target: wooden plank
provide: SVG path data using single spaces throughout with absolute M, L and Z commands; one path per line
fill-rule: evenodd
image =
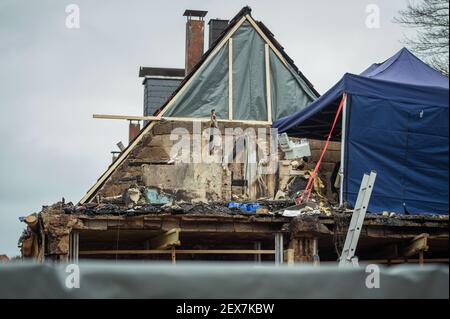
M 393 264 L 412 263 L 417 263 L 421 260 L 417 259 L 406 259 L 408 260 L 402 259 L 365 259 L 363 260 L 359 260 L 360 265 L 361 264 L 369 264 L 367 263 L 376 264 Z M 424 263 L 449 263 L 449 258 L 433 258 L 431 259 L 424 259 Z M 326 261 L 321 263 L 326 264 L 330 264 L 335 263 L 337 262 Z
M 270 125 L 271 123 L 267 121 L 246 120 L 238 120 L 222 119 L 218 119 L 216 120 L 220 123 L 240 123 L 252 125 Z M 209 122 L 211 118 L 199 118 L 179 117 L 162 117 L 162 119 L 170 121 L 174 121 L 193 122 Z
M 233 44 L 232 39 L 231 37 L 228 41 L 228 109 L 229 117 L 228 115 L 229 120 L 233 120 Z
M 93 118 L 98 119 L 110 119 L 129 120 L 138 120 L 136 121 L 145 120 L 159 120 L 162 118 L 155 116 L 140 116 L 124 115 L 120 115 L 102 114 L 93 114 Z
M 265 72 L 266 90 L 267 110 L 268 117 L 268 121 L 272 123 L 272 104 L 271 89 L 270 74 L 270 70 L 269 49 L 269 44 L 265 43 Z
M 206 122 L 210 121 L 210 118 L 201 118 L 179 117 L 170 117 L 148 116 L 143 116 L 123 115 L 101 114 L 93 114 L 93 118 L 100 119 L 107 119 L 130 120 L 134 120 L 141 121 L 139 120 L 155 121 L 166 120 L 164 121 L 183 122 Z M 230 118 L 228 119 L 217 119 L 218 122 L 223 123 L 232 123 L 230 122 L 236 123 L 255 124 L 270 125 L 271 122 L 267 121 L 238 120 L 234 120 Z M 232 104 L 231 106 L 231 113 L 232 111 Z M 231 94 L 232 96 L 232 92 L 228 92 Z
M 163 254 L 172 254 L 172 250 L 94 250 L 92 251 L 80 251 L 78 255 L 116 255 L 114 254 L 123 255 L 127 254 L 132 255 L 140 255 Z M 221 249 L 213 250 L 201 250 L 197 249 L 195 250 L 176 250 L 176 254 L 248 254 L 253 255 L 264 254 L 268 255 L 275 254 L 275 250 L 219 250 Z
M 179 228 L 174 228 L 149 240 L 149 249 L 159 250 L 168 249 L 181 244 L 179 236 L 180 230 Z
M 400 255 L 404 257 L 410 257 L 419 254 L 420 252 L 427 251 L 428 249 L 428 240 L 429 234 L 423 233 L 413 238 L 407 246 L 401 248 Z

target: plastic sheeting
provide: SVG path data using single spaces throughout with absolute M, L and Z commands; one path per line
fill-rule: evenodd
M 232 56 L 233 74 L 233 120 L 264 121 L 268 121 L 266 90 L 265 42 L 249 22 L 245 21 L 232 35 L 233 49 Z M 228 77 L 228 43 L 208 63 L 203 65 L 195 75 L 193 80 L 179 96 L 168 110 L 163 115 L 167 117 L 183 117 L 206 118 L 210 116 L 211 109 L 215 109 L 219 119 L 228 119 L 228 92 L 229 88 Z M 270 48 L 270 74 L 272 101 L 272 121 L 292 113 L 298 106 L 305 106 L 315 99 L 315 95 L 302 79 L 290 66 L 286 67 Z
M 272 111 L 272 117 L 274 121 L 288 115 L 289 115 L 298 110 L 298 107 L 304 108 L 317 98 L 314 95 L 300 77 L 292 70 L 287 69 L 271 49 L 270 50 L 269 59 L 270 63 L 271 79 Z
M 449 266 L 425 265 L 422 269 L 417 266 L 409 266 L 379 267 L 379 288 L 369 288 L 366 284 L 369 275 L 373 274 L 373 268 L 367 273 L 364 264 L 359 268 L 339 269 L 335 266 L 323 265 L 319 267 L 305 266 L 257 266 L 249 264 L 226 264 L 212 265 L 208 264 L 188 265 L 179 263 L 175 266 L 169 264 L 141 263 L 112 263 L 99 262 L 95 263 L 80 263 L 79 269 L 80 273 L 79 288 L 67 289 L 65 283 L 68 277 L 74 271 L 66 272 L 65 265 L 20 265 L 9 264 L 0 266 L 0 298 L 163 298 L 184 299 L 189 298 L 210 299 L 215 298 L 250 299 L 327 298 L 449 298 Z
M 265 43 L 259 35 L 250 24 L 247 20 L 241 26 L 233 35 L 233 119 L 238 120 L 253 120 L 268 121 L 267 106 L 265 87 Z
M 181 117 L 204 118 L 210 118 L 211 110 L 215 109 L 218 119 L 228 119 L 228 45 L 224 45 L 219 51 L 217 55 L 208 63 L 203 65 L 191 82 L 186 88 L 178 97 L 172 105 L 163 115 L 167 117 Z
M 432 69 L 414 56 L 407 49 L 403 49 L 384 63 L 373 65 L 360 76 L 347 74 L 331 89 L 307 108 L 300 108 L 297 112 L 274 123 L 274 127 L 284 132 L 318 116 L 326 112 L 333 112 L 337 101 L 345 91 L 348 95 L 346 142 L 344 189 L 344 198 L 352 207 L 355 203 L 363 173 L 373 170 L 377 171 L 377 178 L 368 211 L 379 212 L 386 210 L 401 213 L 407 212 L 413 214 L 429 213 L 434 214 L 448 214 L 449 207 L 448 196 L 448 169 L 449 139 L 448 118 L 449 114 L 448 79 Z

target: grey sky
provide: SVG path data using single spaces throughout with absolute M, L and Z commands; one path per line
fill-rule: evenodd
M 24 226 L 17 218 L 39 210 L 42 205 L 48 205 L 65 197 L 67 201 L 77 202 L 111 162 L 110 152 L 118 141 L 127 141 L 127 121 L 92 120 L 92 113 L 103 113 L 137 115 L 142 113 L 143 94 L 142 79 L 138 78 L 138 66 L 184 67 L 185 18 L 181 15 L 186 8 L 208 10 L 207 18 L 231 18 L 245 5 L 252 6 L 254 18 L 265 23 L 302 71 L 322 94 L 346 72 L 358 73 L 374 62 L 382 61 L 400 49 L 404 30 L 391 22 L 394 15 L 406 5 L 406 0 L 284 1 L 265 0 L 261 1 L 151 0 L 116 1 L 108 0 L 33 1 L 17 0 L 0 0 L 0 248 L 0 252 L 13 256 L 18 254 L 17 241 Z M 79 4 L 81 29 L 67 29 L 65 25 L 65 6 L 71 3 Z M 381 29 L 368 29 L 365 25 L 367 4 L 378 4 L 381 16 Z

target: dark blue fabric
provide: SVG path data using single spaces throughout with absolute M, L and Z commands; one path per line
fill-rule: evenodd
M 344 183 L 344 199 L 353 206 L 355 202 L 363 174 L 373 169 L 377 172 L 377 179 L 369 207 L 369 211 L 378 212 L 386 210 L 400 213 L 404 212 L 403 203 L 410 214 L 430 213 L 441 214 L 448 214 L 448 153 L 449 149 L 448 132 L 448 108 L 425 105 L 409 104 L 383 99 L 352 95 L 349 111 L 349 130 L 345 164 L 346 168 L 346 179 Z
M 377 171 L 377 180 L 371 200 L 369 210 L 375 212 L 387 210 L 403 213 L 405 208 L 411 214 L 429 213 L 448 214 L 448 154 L 449 148 L 448 133 L 448 111 L 449 107 L 448 86 L 448 79 L 429 67 L 405 49 L 383 63 L 372 65 L 360 75 L 347 74 L 334 86 L 317 100 L 304 109 L 272 123 L 281 132 L 285 132 L 317 114 L 335 104 L 345 91 L 349 97 L 349 104 L 347 112 L 348 123 L 345 162 L 344 198 L 350 205 L 354 205 L 363 173 L 372 170 Z
M 449 83 L 448 78 L 427 65 L 415 56 L 405 48 L 381 64 L 374 64 L 359 75 L 366 77 L 393 82 L 423 86 L 427 86 L 449 88 Z

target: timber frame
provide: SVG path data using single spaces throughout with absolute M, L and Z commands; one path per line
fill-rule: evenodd
M 213 206 L 209 212 L 182 214 L 136 212 L 130 217 L 126 212 L 110 214 L 106 211 L 101 214 L 69 213 L 64 205 L 56 204 L 39 214 L 40 224 L 48 244 L 40 245 L 36 253 L 43 256 L 48 260 L 69 261 L 76 262 L 81 259 L 99 259 L 156 260 L 172 262 L 190 260 L 265 262 L 277 262 L 277 254 L 281 259 L 277 263 L 311 263 L 315 265 L 337 261 L 339 244 L 345 237 L 351 213 L 335 211 L 331 216 L 320 215 L 316 216 L 306 215 L 294 218 L 285 217 L 274 214 L 241 214 L 231 215 L 215 211 Z M 423 264 L 429 262 L 448 263 L 448 216 L 408 216 L 386 217 L 375 214 L 367 214 L 357 249 L 357 254 L 361 262 L 392 264 L 403 262 L 413 262 Z

